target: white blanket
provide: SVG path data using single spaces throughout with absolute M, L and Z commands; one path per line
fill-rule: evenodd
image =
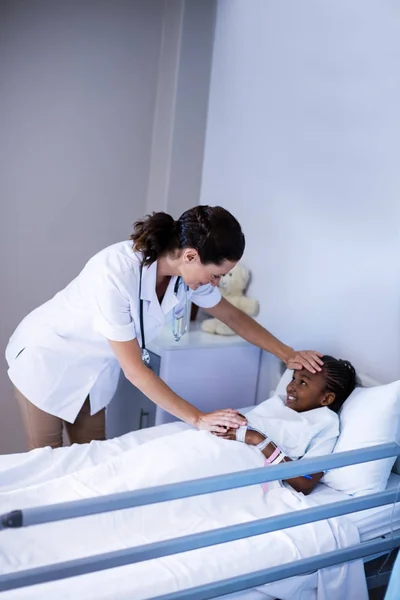
M 5 573 L 89 555 L 181 536 L 305 508 L 314 505 L 312 500 L 276 484 L 265 495 L 260 485 L 154 505 L 22 529 L 0 531 L 0 572 Z M 140 600 L 315 555 L 358 542 L 358 531 L 347 518 L 311 524 L 137 564 L 9 592 L 2 594 L 2 600 L 60 600 L 74 598 L 81 600 L 97 599 Z M 102 464 L 81 469 L 62 477 L 0 494 L 0 512 L 83 498 L 260 467 L 264 458 L 257 449 L 240 443 L 221 440 L 205 432 L 185 431 L 174 435 L 163 437 L 117 454 Z M 367 599 L 362 562 L 358 562 L 320 571 L 318 585 L 318 600 Z M 284 600 L 310 599 L 295 579 L 266 586 L 266 591 Z

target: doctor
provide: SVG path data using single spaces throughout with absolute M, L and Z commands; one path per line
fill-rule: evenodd
M 203 413 L 176 394 L 148 367 L 149 355 L 145 345 L 159 333 L 168 314 L 172 312 L 172 328 L 177 341 L 185 332 L 189 318 L 189 302 L 193 302 L 224 322 L 245 339 L 281 358 L 289 368 L 305 368 L 313 372 L 320 369 L 320 354 L 313 351 L 296 352 L 278 340 L 255 321 L 223 299 L 217 287 L 222 275 L 228 273 L 241 258 L 245 247 L 244 236 L 236 219 L 221 207 L 198 206 L 186 211 L 176 222 L 166 213 L 155 213 L 135 223 L 130 240 L 112 245 L 92 257 L 81 272 L 68 286 L 27 316 L 12 335 L 6 350 L 9 377 L 13 383 L 29 448 L 49 446 L 55 448 L 62 445 L 62 428 L 64 423 L 72 444 L 105 439 L 105 408 L 115 393 L 121 368 L 129 381 L 156 404 L 180 419 L 200 429 L 222 433 L 224 427 L 237 427 L 246 423 L 237 412 L 229 409 Z

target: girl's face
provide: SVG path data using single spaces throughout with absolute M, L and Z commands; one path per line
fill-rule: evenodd
M 295 370 L 291 381 L 286 388 L 287 393 L 286 404 L 289 407 L 298 412 L 302 412 L 314 409 L 323 406 L 327 406 L 333 402 L 335 398 L 335 394 L 331 392 L 326 392 L 325 387 L 326 383 L 325 378 L 324 371 L 318 372 L 313 374 L 304 369 L 299 370 Z

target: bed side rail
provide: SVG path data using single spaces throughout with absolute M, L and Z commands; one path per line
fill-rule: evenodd
M 173 539 L 26 570 L 13 573 L 0 575 L 0 592 L 116 567 L 244 538 L 334 517 L 391 503 L 397 501 L 397 490 L 393 489 L 366 496 L 353 498 L 286 514 Z M 271 481 L 400 455 L 400 444 L 390 443 L 361 450 L 351 451 L 263 468 L 187 482 L 92 499 L 12 512 L 1 517 L 3 529 L 37 524 L 165 501 L 188 496 L 192 496 Z M 180 597 L 190 600 L 205 599 L 305 573 L 336 564 L 386 551 L 400 546 L 400 531 L 387 539 L 380 539 L 280 566 L 183 591 L 161 597 L 157 600 L 167 600 Z

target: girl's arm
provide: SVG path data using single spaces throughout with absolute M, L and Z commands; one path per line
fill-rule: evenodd
M 302 492 L 305 496 L 306 495 L 310 494 L 317 484 L 321 479 L 324 473 L 320 472 L 311 475 L 299 476 L 284 480 L 285 481 L 298 492 Z M 262 452 L 266 458 L 269 458 L 276 449 L 278 447 L 271 441 Z M 282 462 L 292 462 L 292 459 L 286 456 L 285 457 Z
M 305 495 L 310 494 L 325 473 L 321 472 L 310 475 L 294 477 L 283 481 L 285 481 L 298 492 L 302 492 Z M 251 445 L 256 445 L 267 438 L 257 431 L 251 430 L 247 430 L 245 439 L 245 443 Z M 270 458 L 276 449 L 278 447 L 271 441 L 262 451 L 262 452 L 266 458 Z M 283 460 L 285 462 L 292 462 L 292 459 L 286 456 Z M 231 430 L 235 437 L 229 439 L 236 439 L 236 430 Z

